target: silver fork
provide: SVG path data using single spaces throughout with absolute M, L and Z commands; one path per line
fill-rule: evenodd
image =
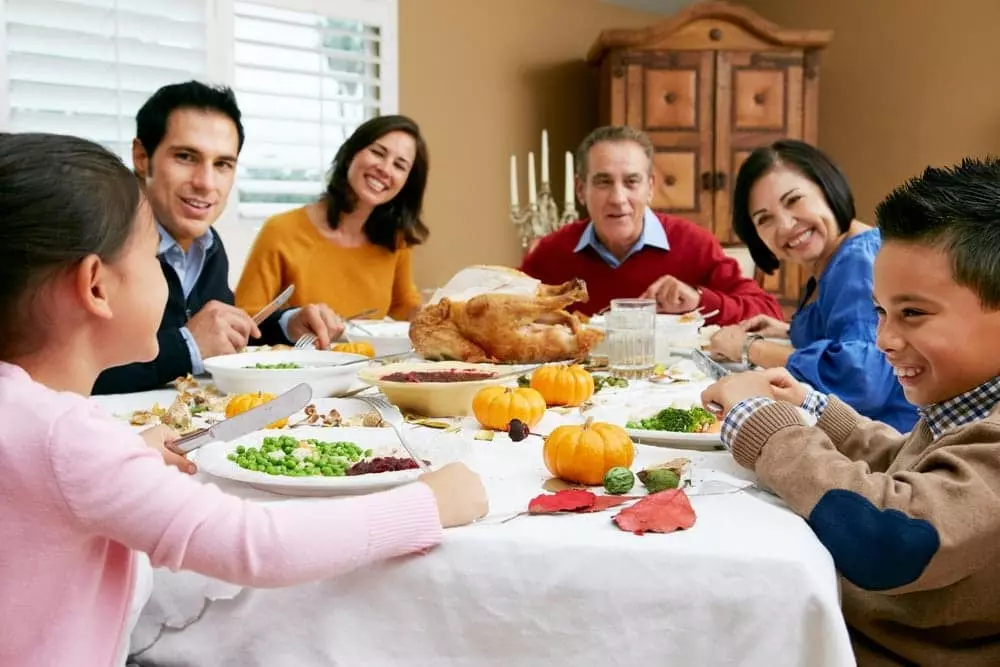
M 388 425 L 392 428 L 403 447 L 409 455 L 417 464 L 422 471 L 429 472 L 430 468 L 421 458 L 417 456 L 404 436 L 402 431 L 403 421 L 403 415 L 397 408 L 381 396 L 359 396 L 353 397 L 367 404 L 375 410 Z
M 304 334 L 294 343 L 294 349 L 313 349 L 317 340 L 316 336 L 312 334 Z

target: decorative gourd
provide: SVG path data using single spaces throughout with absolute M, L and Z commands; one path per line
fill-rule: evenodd
M 545 400 L 539 392 L 530 388 L 514 388 L 498 386 L 488 386 L 478 391 L 473 400 L 473 413 L 483 427 L 496 430 L 506 430 L 511 421 L 516 419 L 526 424 L 529 429 L 537 424 L 544 415 L 546 408 Z
M 607 493 L 615 495 L 619 495 L 627 493 L 634 487 L 635 481 L 635 476 L 629 468 L 623 467 L 614 467 L 607 471 L 603 480 L 604 487 Z
M 239 394 L 232 397 L 226 405 L 225 414 L 227 418 L 235 416 L 272 400 L 276 397 L 273 393 L 257 392 L 255 393 Z M 273 429 L 279 429 L 284 427 L 287 423 L 287 417 L 272 423 L 267 427 Z
M 345 353 L 362 355 L 371 358 L 375 357 L 375 351 L 372 345 L 366 342 L 347 342 L 345 343 L 338 343 L 332 346 L 332 351 Z
M 531 387 L 539 391 L 548 405 L 553 406 L 557 405 L 574 406 L 580 405 L 593 395 L 595 388 L 593 376 L 581 366 L 544 366 L 534 371 L 531 377 Z
M 592 486 L 602 484 L 605 475 L 611 468 L 620 467 L 630 468 L 634 458 L 634 446 L 628 435 L 622 427 L 612 424 L 594 421 L 589 417 L 583 425 L 562 425 L 553 430 L 544 443 L 543 451 L 544 463 L 553 476 L 563 480 Z

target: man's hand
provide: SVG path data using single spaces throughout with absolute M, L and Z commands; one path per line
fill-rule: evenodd
M 345 327 L 343 320 L 327 306 L 323 304 L 311 304 L 301 308 L 288 322 L 288 336 L 291 342 L 295 342 L 304 335 L 311 333 L 317 337 L 316 345 L 318 349 L 325 350 L 329 349 L 332 342 L 341 336 Z
M 197 470 L 196 465 L 184 457 L 185 455 L 172 449 L 170 444 L 178 438 L 178 434 L 172 429 L 163 425 L 158 425 L 141 432 L 140 435 L 149 447 L 159 452 L 167 465 L 171 465 L 188 474 L 194 474 Z
M 738 326 L 744 331 L 750 333 L 756 333 L 762 336 L 776 338 L 787 338 L 789 334 L 789 324 L 766 315 L 757 315 L 741 322 Z
M 730 325 L 722 328 L 714 334 L 710 340 L 710 352 L 715 355 L 721 356 L 732 361 L 738 362 L 742 360 L 742 350 L 747 334 L 739 325 Z
M 257 326 L 246 312 L 228 304 L 214 300 L 209 302 L 185 324 L 197 344 L 202 360 L 217 356 L 235 353 L 245 348 L 250 337 L 260 338 L 260 332 Z
M 670 275 L 664 275 L 649 286 L 643 294 L 643 298 L 656 299 L 658 312 L 672 314 L 680 314 L 695 310 L 700 305 L 701 295 L 696 289 Z

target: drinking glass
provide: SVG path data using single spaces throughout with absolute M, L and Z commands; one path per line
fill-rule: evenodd
M 629 378 L 639 378 L 648 376 L 653 370 L 655 363 L 655 330 L 656 302 L 652 299 L 614 299 L 606 316 L 606 331 L 608 343 L 609 369 L 612 375 Z

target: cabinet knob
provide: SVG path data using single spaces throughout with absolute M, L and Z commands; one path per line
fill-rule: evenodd
M 717 41 L 721 40 L 722 36 L 722 31 L 718 28 L 714 28 L 709 31 L 709 38 L 713 41 Z
M 676 102 L 677 98 L 676 94 L 673 92 L 668 92 L 664 97 L 665 102 L 672 105 Z
M 714 176 L 712 172 L 706 172 L 701 173 L 701 184 L 702 190 L 708 191 L 712 191 L 713 189 Z
M 724 190 L 726 186 L 726 180 L 727 182 L 726 173 L 719 171 L 714 174 L 714 189 L 718 191 L 719 190 Z
M 676 177 L 672 175 L 666 175 L 664 178 L 664 182 L 666 186 L 671 187 L 676 184 Z
M 766 98 L 764 92 L 759 92 L 753 95 L 753 99 L 754 103 L 759 106 L 764 104 Z

